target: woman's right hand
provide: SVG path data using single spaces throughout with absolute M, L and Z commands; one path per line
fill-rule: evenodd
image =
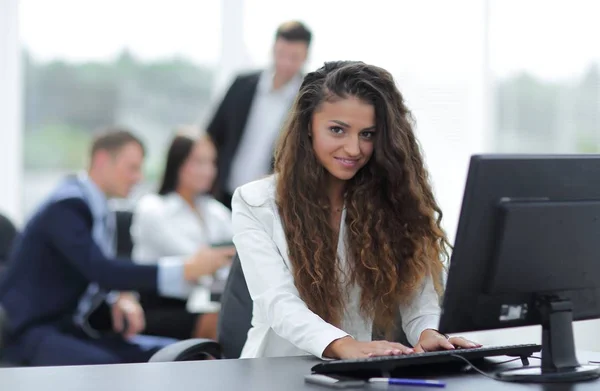
M 184 271 L 185 279 L 189 281 L 196 281 L 200 276 L 211 275 L 221 268 L 229 265 L 236 252 L 235 247 L 230 246 L 228 247 L 219 247 L 215 248 L 209 247 L 203 247 L 187 260 L 184 267 Z
M 354 359 L 381 356 L 389 356 L 406 354 L 410 354 L 414 352 L 414 350 L 399 343 L 384 341 L 379 341 L 363 342 L 357 341 L 353 338 L 348 336 L 334 341 L 325 349 L 324 354 L 325 357 L 338 359 Z

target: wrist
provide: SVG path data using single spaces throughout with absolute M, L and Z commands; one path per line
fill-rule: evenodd
M 436 337 L 440 337 L 440 336 L 446 339 L 447 339 L 451 338 L 446 334 L 442 333 L 438 330 L 429 328 L 422 331 L 421 336 L 420 334 L 420 339 L 423 339 L 431 336 Z
M 329 358 L 337 359 L 341 358 L 341 352 L 347 344 L 352 342 L 355 340 L 351 336 L 347 336 L 335 340 L 329 344 L 323 353 L 323 356 Z
M 111 306 L 115 305 L 119 300 L 121 297 L 121 292 L 115 291 L 110 291 L 107 295 L 106 299 L 106 303 Z
M 194 266 L 190 260 L 189 260 L 184 263 L 183 268 L 184 279 L 189 282 L 194 282 L 197 278 L 194 268 Z
M 137 304 L 139 301 L 137 297 L 133 294 L 129 292 L 121 292 L 115 302 L 121 304 L 128 305 L 131 303 Z

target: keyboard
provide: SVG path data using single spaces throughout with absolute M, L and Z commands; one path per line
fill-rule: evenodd
M 412 371 L 420 367 L 431 369 L 435 366 L 449 368 L 453 366 L 457 368 L 466 366 L 464 361 L 451 355 L 459 355 L 471 361 L 478 361 L 487 357 L 502 356 L 508 356 L 524 358 L 541 351 L 541 345 L 527 344 L 519 345 L 486 347 L 438 351 L 396 356 L 386 356 L 358 359 L 328 361 L 315 365 L 312 369 L 313 373 L 322 374 L 332 374 L 360 376 L 389 376 L 395 373 L 401 373 L 404 368 Z

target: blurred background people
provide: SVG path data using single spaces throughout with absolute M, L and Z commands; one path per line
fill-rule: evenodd
M 115 218 L 106 200 L 115 197 L 126 198 L 132 188 L 142 177 L 141 170 L 144 157 L 143 143 L 129 131 L 116 128 L 105 130 L 92 143 L 89 170 L 66 178 L 38 209 L 14 244 L 7 269 L 0 282 L 0 301 L 9 318 L 8 339 L 5 355 L 11 362 L 36 366 L 146 362 L 159 348 L 175 341 L 166 339 L 138 336 L 145 328 L 144 312 L 132 290 L 178 297 L 186 294 L 198 277 L 206 274 L 202 253 L 192 254 L 175 262 L 163 259 L 150 265 L 135 265 L 129 259 L 115 259 Z
M 238 76 L 228 90 L 208 126 L 208 132 L 213 139 L 218 152 L 218 171 L 216 185 L 217 198 L 230 209 L 232 192 L 239 186 L 262 177 L 271 171 L 274 145 L 284 120 L 291 106 L 302 81 L 302 69 L 307 59 L 312 36 L 311 31 L 299 21 L 290 21 L 280 25 L 276 32 L 272 52 L 272 65 L 267 69 Z
M 191 126 L 180 127 L 168 150 L 162 182 L 157 194 L 149 194 L 141 198 L 134 212 L 131 230 L 133 245 L 132 258 L 137 262 L 143 264 L 154 263 L 158 259 L 171 256 L 187 256 L 199 251 L 207 265 L 207 276 L 213 275 L 228 262 L 233 252 L 232 237 L 231 214 L 229 209 L 209 195 L 216 176 L 216 150 L 209 136 L 204 132 Z M 166 336 L 182 339 L 193 337 L 216 339 L 217 313 L 193 314 L 186 309 L 186 298 L 179 299 L 162 297 L 155 295 L 142 295 L 141 301 L 146 313 L 146 334 Z M 204 284 L 210 283 L 210 279 L 205 279 Z

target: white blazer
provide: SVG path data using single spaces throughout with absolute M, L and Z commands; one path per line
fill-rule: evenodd
M 275 180 L 273 176 L 250 183 L 236 189 L 232 200 L 234 241 L 239 256 L 250 294 L 254 302 L 252 324 L 241 358 L 288 356 L 311 354 L 323 358 L 323 352 L 330 343 L 337 339 L 350 335 L 361 341 L 371 341 L 372 319 L 361 319 L 359 312 L 360 289 L 356 287 L 349 287 L 349 299 L 341 329 L 329 324 L 309 309 L 300 297 L 294 283 L 285 235 L 275 202 Z M 404 330 L 410 343 L 414 345 L 423 330 L 438 327 L 440 314 L 439 300 L 430 277 L 410 303 L 400 307 Z M 344 226 L 342 222 L 338 250 L 341 260 L 345 263 Z
M 139 200 L 133 215 L 131 233 L 133 244 L 132 257 L 135 262 L 145 264 L 156 262 L 160 258 L 171 257 L 184 259 L 197 251 L 204 246 L 232 241 L 231 211 L 222 204 L 210 196 L 199 196 L 196 202 L 196 211 L 182 199 L 178 193 L 173 192 L 164 196 L 153 194 L 146 195 Z

